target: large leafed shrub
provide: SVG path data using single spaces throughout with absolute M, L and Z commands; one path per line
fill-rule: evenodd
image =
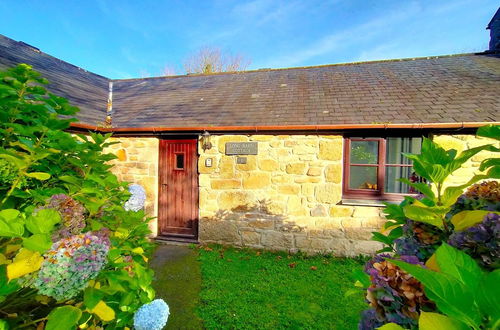
M 374 234 L 373 239 L 386 244 L 382 252 L 367 263 L 365 271 L 356 273 L 357 285 L 367 290 L 366 298 L 371 308 L 363 312 L 358 329 L 418 329 L 425 330 L 448 329 L 499 329 L 500 324 L 500 185 L 496 179 L 500 179 L 500 158 L 485 159 L 479 167 L 483 174 L 474 175 L 466 185 L 445 187 L 446 179 L 469 159 L 483 150 L 500 151 L 495 145 L 486 145 L 466 150 L 459 154 L 454 150 L 445 150 L 429 139 L 424 139 L 421 154 L 405 154 L 413 163 L 414 171 L 428 183 L 415 183 L 401 180 L 421 193 L 418 197 L 407 196 L 399 205 L 387 204 L 385 211 L 388 220 L 382 232 Z M 476 135 L 500 140 L 500 126 L 489 125 L 479 129 Z
M 108 135 L 93 134 L 85 135 L 73 135 L 65 131 L 74 120 L 72 116 L 79 110 L 65 99 L 49 93 L 43 86 L 48 82 L 27 65 L 22 64 L 0 74 L 0 328 L 66 329 L 89 328 L 123 329 L 133 325 L 135 312 L 142 306 L 151 302 L 156 294 L 151 286 L 152 274 L 147 263 L 152 246 L 147 237 L 149 231 L 144 212 L 123 209 L 130 196 L 126 183 L 119 182 L 107 163 L 115 156 L 103 153 Z

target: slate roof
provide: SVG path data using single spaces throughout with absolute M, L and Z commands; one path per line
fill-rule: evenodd
M 179 128 L 229 126 L 289 126 L 312 125 L 361 125 L 365 124 L 496 122 L 500 120 L 500 54 L 489 54 L 483 53 L 412 59 L 330 65 L 314 67 L 250 71 L 246 72 L 120 80 L 113 80 L 113 128 Z M 0 67 L 22 62 L 30 63 L 51 82 L 50 88 L 53 92 L 67 97 L 81 109 L 80 120 L 84 123 L 92 125 L 103 122 L 106 114 L 108 79 L 94 74 L 35 50 L 25 44 L 0 36 Z
M 72 104 L 80 107 L 80 112 L 76 115 L 81 122 L 91 125 L 96 125 L 103 122 L 105 119 L 108 94 L 108 85 L 109 79 L 104 77 L 90 72 L 46 54 L 35 48 L 22 42 L 15 41 L 0 34 L 0 70 L 12 67 L 20 63 L 26 63 L 32 65 L 34 69 L 40 72 L 45 78 L 49 80 L 49 85 L 45 86 L 52 93 L 68 98 Z
M 113 126 L 124 127 L 246 126 L 317 125 L 391 123 L 432 123 L 487 122 L 500 120 L 500 55 L 462 55 L 425 59 L 371 62 L 276 70 L 254 71 L 241 73 L 120 80 L 113 82 Z

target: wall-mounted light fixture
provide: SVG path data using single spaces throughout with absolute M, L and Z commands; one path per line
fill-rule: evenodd
M 204 151 L 212 148 L 212 144 L 210 140 L 211 140 L 211 136 L 208 131 L 205 131 L 202 135 L 202 148 Z

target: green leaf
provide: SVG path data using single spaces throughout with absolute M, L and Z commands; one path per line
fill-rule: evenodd
M 500 268 L 489 273 L 485 273 L 478 287 L 477 302 L 481 311 L 485 314 L 491 317 L 493 322 L 498 322 L 500 319 L 500 284 Z
M 29 231 L 34 234 L 46 234 L 51 232 L 56 224 L 61 222 L 61 218 L 59 214 L 56 210 L 52 209 L 42 209 L 35 214 L 29 217 L 26 221 L 26 226 Z
M 454 215 L 450 220 L 453 225 L 456 231 L 462 231 L 483 221 L 485 216 L 490 213 L 495 213 L 500 214 L 499 212 L 495 212 L 483 210 L 469 210 L 467 211 L 462 211 Z
M 429 185 L 425 183 L 419 182 L 415 183 L 405 178 L 401 179 L 398 180 L 416 189 L 422 193 L 429 198 L 433 200 L 436 198 L 434 193 Z
M 35 234 L 27 238 L 23 238 L 23 246 L 28 249 L 32 251 L 37 251 L 43 254 L 45 252 L 51 247 L 52 243 L 51 238 L 49 234 Z
M 404 328 L 399 325 L 395 323 L 388 323 L 378 328 L 375 329 L 379 330 L 404 330 Z
M 383 243 L 387 245 L 391 245 L 393 244 L 393 240 L 379 232 L 372 232 L 372 240 L 377 241 Z
M 16 280 L 10 280 L 9 282 L 9 277 L 8 279 L 7 274 L 6 265 L 0 265 L 0 296 L 6 296 L 16 291 L 21 287 L 18 285 Z
M 49 179 L 52 176 L 48 173 L 40 172 L 33 172 L 29 173 L 26 173 L 26 176 L 30 177 L 35 178 L 42 181 Z
M 403 223 L 406 222 L 406 217 L 404 213 L 403 206 L 405 205 L 401 205 L 404 203 L 406 205 L 405 201 L 401 202 L 403 203 L 399 204 L 383 203 L 385 204 L 385 208 L 383 210 L 385 214 L 385 218 L 395 220 L 399 223 Z
M 61 176 L 58 178 L 62 181 L 73 184 L 78 185 L 82 184 L 81 183 L 81 180 L 78 178 L 72 176 L 66 175 L 65 176 Z
M 480 171 L 484 171 L 486 169 L 495 166 L 500 166 L 500 158 L 492 158 L 488 159 L 485 159 L 481 164 L 479 169 Z
M 475 291 L 483 274 L 483 272 L 472 257 L 465 253 L 445 243 L 443 243 L 435 252 L 437 264 L 441 272 L 452 276 L 467 286 L 469 290 Z
M 436 313 L 427 312 L 421 311 L 419 319 L 419 330 L 437 330 L 441 329 L 452 330 L 467 330 L 471 328 L 459 321 L 444 315 Z
M 24 219 L 20 216 L 20 212 L 14 209 L 6 209 L 1 211 L 0 212 L 0 237 L 21 237 L 24 233 Z
M 390 261 L 412 275 L 424 285 L 426 294 L 431 300 L 435 302 L 439 310 L 450 317 L 455 318 L 474 328 L 479 328 L 481 321 L 481 315 L 478 308 L 474 303 L 474 295 L 469 288 L 460 281 L 450 275 L 426 269 L 420 266 L 409 264 L 405 262 L 397 260 Z
M 404 207 L 404 211 L 407 218 L 417 221 L 422 222 L 433 225 L 439 228 L 443 228 L 442 217 L 434 212 L 433 210 L 427 207 L 422 207 L 414 205 L 408 205 Z
M 0 330 L 6 330 L 10 329 L 9 325 L 5 320 L 1 320 L 0 318 Z
M 356 269 L 352 271 L 352 276 L 354 280 L 359 281 L 362 285 L 363 288 L 368 288 L 371 284 L 370 278 L 368 274 L 366 274 L 363 270 L 359 269 Z
M 81 310 L 77 308 L 72 306 L 66 305 L 67 306 L 58 307 L 52 310 L 47 317 L 48 321 L 46 325 L 45 330 L 71 330 L 76 328 L 79 320 L 82 314 Z
M 477 136 L 485 137 L 494 139 L 499 140 L 500 140 L 500 125 L 496 125 L 490 124 L 492 125 L 483 126 L 478 129 L 476 133 Z
M 456 158 L 451 162 L 449 163 L 447 167 L 447 171 L 451 173 L 462 166 L 465 162 L 478 153 L 484 150 L 488 150 L 493 151 L 491 145 L 483 145 L 485 146 L 481 146 L 465 150 Z
M 92 287 L 87 287 L 84 291 L 84 303 L 86 307 L 90 310 L 94 308 L 102 299 L 104 296 L 104 292 Z

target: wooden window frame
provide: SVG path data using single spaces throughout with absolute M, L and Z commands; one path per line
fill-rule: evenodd
M 344 137 L 343 178 L 343 199 L 371 200 L 380 201 L 401 201 L 406 196 L 414 196 L 417 194 L 407 193 L 391 193 L 385 192 L 385 185 L 386 167 L 390 166 L 395 167 L 412 167 L 412 164 L 386 164 L 386 151 L 387 137 L 371 137 L 367 138 L 359 137 Z M 351 164 L 350 160 L 351 156 L 351 141 L 378 141 L 378 160 L 377 164 Z M 377 167 L 377 189 L 353 189 L 349 187 L 350 171 L 350 166 Z M 397 136 L 403 138 L 413 136 Z
M 180 171 L 184 171 L 185 169 L 186 153 L 184 152 L 175 152 L 173 153 L 174 157 L 174 166 L 173 170 Z M 182 155 L 183 159 L 182 157 L 183 163 L 183 167 L 181 168 L 177 167 L 177 157 L 178 155 Z

